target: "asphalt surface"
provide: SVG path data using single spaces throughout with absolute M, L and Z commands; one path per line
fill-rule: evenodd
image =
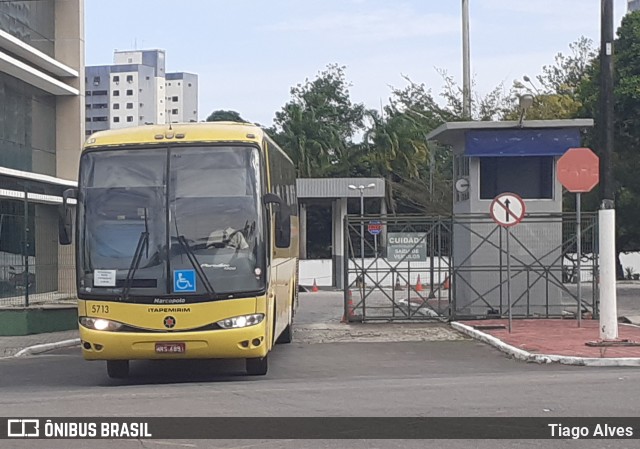
M 323 336 L 339 325 L 340 294 L 302 294 L 298 324 L 301 329 L 296 335 L 299 339 L 292 344 L 279 346 L 271 353 L 269 373 L 264 377 L 245 377 L 243 362 L 232 361 L 132 362 L 132 378 L 122 381 L 108 379 L 103 362 L 82 361 L 78 348 L 66 348 L 35 356 L 0 360 L 0 415 L 13 417 L 50 416 L 122 417 L 246 416 L 379 417 L 411 416 L 548 417 L 589 416 L 637 416 L 640 370 L 632 368 L 597 368 L 528 364 L 506 358 L 503 353 L 475 341 L 452 335 L 438 326 L 418 325 L 407 338 L 406 330 L 396 326 L 376 327 L 369 334 L 346 341 L 326 342 Z M 0 440 L 2 448 L 297 448 L 494 448 L 535 447 L 546 448 L 585 447 L 589 448 L 638 447 L 633 440 L 436 440 L 332 440 L 329 434 L 325 440 L 36 440 Z

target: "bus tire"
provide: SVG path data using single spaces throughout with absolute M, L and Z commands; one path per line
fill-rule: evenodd
M 248 375 L 266 375 L 268 368 L 268 357 L 266 356 L 262 358 L 250 358 L 246 359 L 246 370 Z
M 290 310 L 289 323 L 277 339 L 276 344 L 290 344 L 293 340 L 293 310 L 291 307 Z
M 129 360 L 107 360 L 107 373 L 110 378 L 117 379 L 123 379 L 129 376 Z
M 278 344 L 288 344 L 292 342 L 293 340 L 293 323 L 290 323 L 283 331 L 278 338 L 276 342 Z

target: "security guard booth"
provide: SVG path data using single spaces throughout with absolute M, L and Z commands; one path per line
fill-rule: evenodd
M 511 291 L 513 316 L 559 315 L 574 302 L 563 281 L 563 261 L 567 249 L 563 242 L 563 227 L 567 228 L 568 220 L 562 216 L 562 187 L 556 176 L 556 162 L 569 148 L 581 146 L 581 131 L 594 126 L 591 119 L 568 120 L 544 120 L 491 122 L 483 121 L 445 123 L 430 133 L 426 139 L 450 146 L 454 157 L 453 180 L 453 250 L 451 254 L 453 306 L 457 317 L 504 316 L 508 311 L 507 297 L 505 231 L 489 217 L 489 209 L 493 199 L 501 193 L 510 192 L 518 195 L 525 201 L 526 213 L 523 222 L 511 228 L 510 250 L 512 268 Z

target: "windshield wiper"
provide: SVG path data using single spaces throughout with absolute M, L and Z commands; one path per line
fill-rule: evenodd
M 134 276 L 141 262 L 143 252 L 146 248 L 146 255 L 148 259 L 149 243 L 149 236 L 147 214 L 147 208 L 144 208 L 144 220 L 145 230 L 141 233 L 126 277 L 124 283 L 122 295 L 122 301 L 126 302 L 128 299 L 129 293 L 132 286 Z
M 192 249 L 183 235 L 178 235 L 177 240 L 184 250 L 191 264 L 195 270 L 206 289 L 212 300 L 216 298 L 216 294 L 206 274 L 199 263 Z

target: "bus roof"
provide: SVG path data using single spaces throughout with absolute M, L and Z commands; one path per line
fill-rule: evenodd
M 250 123 L 228 122 L 202 122 L 198 123 L 179 123 L 160 125 L 149 125 L 101 131 L 92 134 L 85 143 L 85 148 L 104 146 L 112 146 L 146 144 L 165 144 L 169 142 L 256 142 L 261 143 L 264 137 L 264 131 L 259 127 Z

